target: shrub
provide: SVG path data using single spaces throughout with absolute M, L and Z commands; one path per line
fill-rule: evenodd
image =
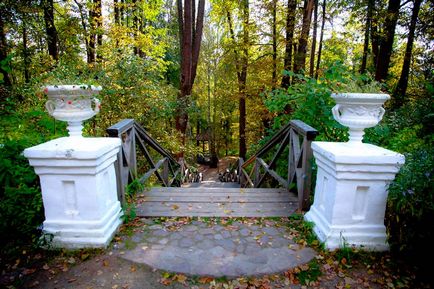
M 434 168 L 434 155 L 432 150 L 421 149 L 412 153 L 406 154 L 406 163 L 401 169 L 395 180 L 389 187 L 389 196 L 386 221 L 389 235 L 389 240 L 392 250 L 399 252 L 418 260 L 427 254 L 427 250 L 432 250 L 432 245 L 434 242 L 434 233 L 431 226 L 434 221 L 434 188 L 433 184 Z

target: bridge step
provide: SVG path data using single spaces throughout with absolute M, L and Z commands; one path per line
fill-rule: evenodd
M 219 217 L 281 217 L 288 216 L 294 213 L 297 208 L 298 199 L 294 194 L 289 192 L 284 189 L 274 189 L 258 188 L 252 189 L 230 188 L 213 188 L 206 187 L 202 188 L 155 188 L 145 192 L 139 196 L 138 203 L 136 210 L 138 216 L 150 216 L 154 217 L 161 216 L 179 217 L 184 216 Z

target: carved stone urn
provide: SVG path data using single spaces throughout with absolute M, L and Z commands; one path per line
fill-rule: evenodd
M 332 108 L 332 112 L 335 119 L 337 121 L 344 126 L 349 127 L 349 142 L 362 142 L 365 128 L 373 127 L 377 125 L 384 115 L 385 111 L 382 106 L 386 100 L 390 99 L 390 95 L 379 93 L 338 93 L 330 95 L 336 101 L 336 105 Z
M 94 96 L 98 95 L 102 88 L 98 86 L 84 85 L 56 85 L 44 87 L 44 92 L 48 95 L 48 100 L 45 105 L 48 113 L 56 119 L 59 120 L 68 122 L 69 137 L 82 137 L 82 121 L 89 119 L 98 113 L 100 109 L 100 101 L 96 98 Z

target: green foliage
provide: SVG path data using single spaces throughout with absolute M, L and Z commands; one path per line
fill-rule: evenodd
M 33 168 L 29 166 L 28 161 L 22 154 L 22 151 L 29 146 L 29 142 L 23 141 L 6 141 L 0 149 L 0 217 L 2 221 L 0 224 L 0 229 L 2 250 L 7 250 L 11 249 L 6 245 L 11 245 L 15 246 L 30 239 L 36 239 L 38 234 L 37 227 L 42 223 L 43 219 L 42 197 L 41 196 L 38 179 L 34 172 Z
M 326 70 L 323 76 L 317 80 L 313 78 L 309 78 L 292 72 L 284 72 L 293 78 L 293 84 L 286 90 L 275 90 L 264 103 L 270 112 L 274 113 L 274 117 L 273 130 L 276 130 L 288 122 L 292 119 L 299 119 L 318 130 L 320 133 L 317 140 L 339 141 L 343 141 L 347 140 L 347 134 L 345 129 L 333 119 L 331 108 L 335 105 L 334 101 L 330 96 L 332 92 L 336 91 L 340 86 L 357 81 L 365 81 L 366 77 L 352 74 L 341 63 L 335 63 L 335 65 Z
M 433 183 L 434 175 L 434 155 L 431 147 L 430 149 L 420 149 L 406 155 L 406 163 L 401 169 L 395 180 L 389 187 L 389 200 L 387 208 L 387 216 L 386 220 L 389 236 L 389 242 L 392 248 L 396 251 L 403 252 L 414 259 L 422 258 L 427 254 L 427 250 L 432 252 L 432 245 L 434 242 L 434 233 L 430 226 L 434 220 L 434 187 Z
M 322 275 L 321 268 L 317 260 L 315 259 L 314 259 L 308 263 L 306 267 L 301 266 L 301 269 L 296 275 L 301 285 L 308 285 L 312 282 L 316 281 Z

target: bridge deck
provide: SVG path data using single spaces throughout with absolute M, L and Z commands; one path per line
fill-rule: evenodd
M 297 210 L 297 196 L 284 189 L 277 189 L 257 188 L 249 189 L 218 187 L 199 187 L 195 188 L 191 187 L 186 188 L 164 187 L 162 188 L 154 188 L 140 195 L 136 211 L 138 216 L 186 216 L 219 217 L 282 217 L 291 215 Z

